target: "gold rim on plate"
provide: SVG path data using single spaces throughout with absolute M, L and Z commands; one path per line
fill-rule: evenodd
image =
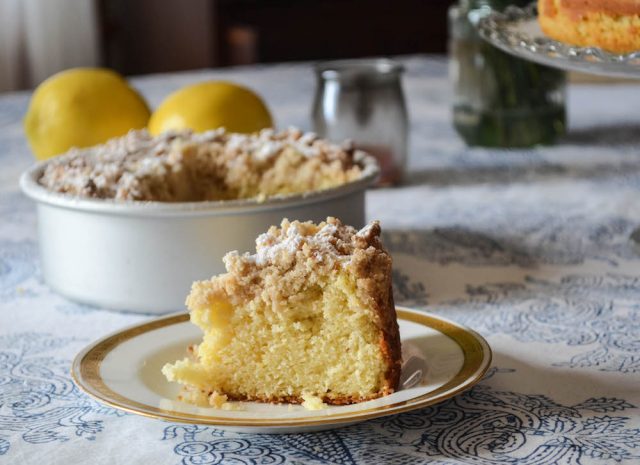
M 475 331 L 441 317 L 403 307 L 397 307 L 398 320 L 403 320 L 419 324 L 435 330 L 449 337 L 460 347 L 464 357 L 463 365 L 455 376 L 441 386 L 420 396 L 391 404 L 362 410 L 331 414 L 315 417 L 262 419 L 256 418 L 237 418 L 202 415 L 163 409 L 127 398 L 109 388 L 104 381 L 100 372 L 101 364 L 108 354 L 121 344 L 139 335 L 162 328 L 188 321 L 189 313 L 168 316 L 130 327 L 106 337 L 86 347 L 75 357 L 71 369 L 71 375 L 78 388 L 99 402 L 127 412 L 162 420 L 184 423 L 242 427 L 284 427 L 352 423 L 426 407 L 450 398 L 468 389 L 480 381 L 490 365 L 492 356 L 491 350 L 486 340 Z

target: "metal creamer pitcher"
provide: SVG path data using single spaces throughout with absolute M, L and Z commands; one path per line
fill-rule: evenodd
M 312 114 L 314 129 L 320 136 L 336 142 L 348 139 L 352 140 L 356 148 L 363 150 L 377 158 L 381 168 L 381 176 L 378 185 L 391 185 L 401 181 L 405 170 L 407 155 L 408 119 L 401 82 L 401 76 L 404 69 L 401 64 L 389 59 L 355 59 L 324 62 L 316 65 L 317 85 Z

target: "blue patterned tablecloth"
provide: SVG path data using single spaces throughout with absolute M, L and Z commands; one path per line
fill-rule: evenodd
M 574 464 L 640 463 L 640 258 L 627 239 L 640 220 L 640 85 L 586 84 L 570 86 L 568 99 L 571 133 L 555 147 L 518 151 L 467 149 L 454 133 L 450 121 L 450 93 L 444 61 L 418 57 L 407 60 L 406 88 L 411 118 L 411 174 L 405 187 L 370 191 L 367 196 L 367 216 L 382 220 L 386 243 L 394 255 L 395 300 L 466 323 L 486 336 L 495 351 L 493 365 L 485 379 L 472 390 L 430 408 L 323 433 L 274 436 L 234 434 L 203 426 L 171 424 L 122 413 L 98 404 L 76 390 L 69 377 L 69 364 L 76 352 L 92 340 L 149 316 L 111 312 L 70 302 L 47 289 L 40 274 L 34 205 L 18 191 L 17 176 L 33 162 L 20 127 L 30 95 L 24 93 L 0 95 L 0 464 L 182 464 L 379 463 Z M 219 76 L 245 83 L 262 93 L 274 111 L 278 125 L 307 127 L 314 81 L 309 65 L 282 65 L 145 77 L 134 81 L 153 105 L 182 84 Z

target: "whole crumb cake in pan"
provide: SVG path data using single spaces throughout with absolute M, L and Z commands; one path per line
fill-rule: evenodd
M 371 159 L 348 143 L 338 145 L 319 138 L 314 134 L 292 128 L 278 132 L 268 129 L 251 135 L 226 132 L 222 129 L 201 133 L 186 131 L 169 132 L 153 138 L 146 130 L 132 131 L 127 135 L 89 149 L 72 149 L 69 153 L 48 162 L 39 183 L 50 190 L 81 197 L 141 201 L 184 202 L 257 198 L 304 193 L 335 187 L 361 178 L 367 164 L 372 163 Z
M 167 379 L 185 385 L 182 398 L 191 402 L 221 406 L 228 399 L 299 403 L 313 409 L 323 404 L 349 404 L 376 398 L 393 393 L 398 388 L 401 366 L 401 346 L 392 292 L 391 273 L 392 260 L 380 241 L 381 227 L 376 220 L 359 231 L 332 217 L 319 224 L 285 220 L 256 239 L 256 254 L 230 252 L 224 257 L 227 273 L 194 284 L 187 300 L 192 322 L 202 329 L 204 336 L 201 344 L 191 347 L 187 358 L 164 366 L 162 370 Z
M 640 0 L 538 0 L 538 19 L 541 27 L 545 34 L 557 40 L 574 45 L 599 47 L 614 53 L 627 53 L 640 50 Z

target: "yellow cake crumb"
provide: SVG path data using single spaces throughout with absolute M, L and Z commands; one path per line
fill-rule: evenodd
M 326 408 L 327 404 L 324 403 L 321 398 L 312 394 L 307 393 L 303 393 L 302 396 L 303 401 L 302 405 L 305 409 L 313 411 L 316 410 L 321 410 Z
M 245 409 L 239 404 L 234 402 L 228 402 L 228 396 L 214 391 L 208 397 L 208 404 L 212 407 L 228 411 L 240 411 Z
M 208 401 L 210 406 L 217 408 L 222 408 L 225 403 L 227 403 L 228 398 L 227 395 L 223 394 L 219 394 L 218 392 L 214 391 L 208 397 Z

